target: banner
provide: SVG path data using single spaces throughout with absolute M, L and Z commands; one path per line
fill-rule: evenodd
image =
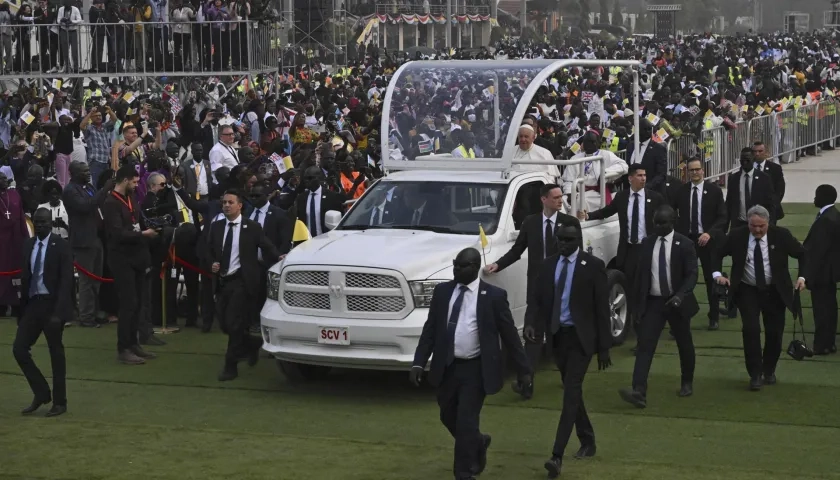
M 374 26 L 376 26 L 378 31 L 378 19 L 372 17 L 367 23 L 364 29 L 361 34 L 357 40 L 357 44 L 363 44 L 368 45 L 373 37 Z
M 374 14 L 367 18 L 368 24 L 362 34 L 363 37 L 368 30 L 371 21 L 377 21 L 380 23 L 392 23 L 390 24 L 404 23 L 410 25 L 425 24 L 446 24 L 446 19 L 445 15 L 434 15 L 428 14 L 424 15 L 416 14 L 400 14 L 396 15 Z M 453 15 L 452 19 L 453 23 L 467 24 L 473 22 L 493 21 L 489 15 Z M 357 43 L 361 43 L 362 38 L 361 35 Z

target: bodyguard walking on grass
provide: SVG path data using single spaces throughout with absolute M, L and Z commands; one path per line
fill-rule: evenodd
M 524 385 L 531 384 L 531 370 L 510 311 L 506 291 L 477 279 L 482 258 L 476 249 L 468 248 L 461 251 L 453 261 L 454 280 L 437 285 L 433 293 L 428 318 L 423 328 L 410 374 L 410 380 L 418 387 L 428 359 L 432 358 L 428 379 L 433 386 L 437 387 L 441 421 L 455 439 L 454 462 L 454 479 L 459 480 L 473 480 L 485 469 L 487 452 L 491 439 L 489 435 L 482 434 L 479 428 L 479 416 L 486 394 L 496 394 L 503 386 L 503 363 L 500 339 L 513 359 L 519 382 Z
M 766 385 L 776 384 L 775 370 L 782 348 L 786 309 L 792 308 L 794 288 L 799 291 L 805 288 L 806 279 L 800 276 L 794 285 L 791 280 L 788 265 L 789 256 L 798 259 L 800 272 L 806 271 L 805 249 L 786 228 L 770 225 L 771 215 L 765 207 L 756 204 L 747 211 L 747 226 L 734 228 L 725 238 L 720 248 L 713 257 L 714 277 L 718 284 L 729 285 L 729 298 L 738 308 L 742 323 L 742 334 L 745 363 L 750 379 L 749 388 L 756 392 Z M 721 275 L 722 257 L 732 256 L 732 265 L 729 278 Z M 763 318 L 765 333 L 764 348 L 762 353 L 760 316 Z
M 21 316 L 13 346 L 14 356 L 33 392 L 34 398 L 31 405 L 22 410 L 22 414 L 27 415 L 35 412 L 40 406 L 53 402 L 53 406 L 47 413 L 48 417 L 60 415 L 67 411 L 65 354 L 62 339 L 64 324 L 69 321 L 73 311 L 73 256 L 69 244 L 59 236 L 51 234 L 52 228 L 51 211 L 40 207 L 33 216 L 34 229 L 36 237 L 27 239 L 23 246 L 23 259 L 21 299 Z M 30 350 L 42 333 L 46 337 L 51 359 L 53 378 L 53 389 L 52 393 L 44 377 L 34 362 Z
M 819 210 L 803 244 L 808 258 L 814 260 L 807 263 L 807 269 L 804 273 L 812 299 L 815 326 L 814 341 L 814 354 L 825 355 L 837 352 L 836 341 L 838 321 L 837 284 L 840 280 L 840 215 L 834 205 L 837 199 L 837 192 L 834 186 L 824 184 L 816 188 L 814 204 Z

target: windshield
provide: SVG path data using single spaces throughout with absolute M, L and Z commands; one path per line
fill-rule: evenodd
M 496 159 L 501 158 L 508 130 L 518 102 L 531 80 L 546 66 L 546 62 L 504 62 L 486 61 L 452 62 L 441 61 L 432 65 L 428 62 L 409 63 L 392 81 L 394 89 L 388 114 L 389 126 L 388 138 L 390 155 L 396 160 L 419 160 L 428 155 L 452 155 L 458 157 Z
M 424 182 L 400 182 L 381 180 L 369 189 L 342 221 L 336 230 L 381 229 L 411 229 L 478 236 L 480 224 L 488 235 L 494 233 L 498 226 L 501 208 L 507 188 L 506 184 L 487 184 Z

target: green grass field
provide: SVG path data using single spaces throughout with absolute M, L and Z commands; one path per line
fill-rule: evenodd
M 204 334 L 191 330 L 165 337 L 169 345 L 153 349 L 160 357 L 144 366 L 130 367 L 115 363 L 115 326 L 95 330 L 72 328 L 65 331 L 68 366 L 69 414 L 56 418 L 20 417 L 19 410 L 30 402 L 32 396 L 10 352 L 16 323 L 2 318 L 0 330 L 0 479 L 259 479 L 422 480 L 451 478 L 452 440 L 439 422 L 433 388 L 411 388 L 404 373 L 338 371 L 325 381 L 303 385 L 287 384 L 272 361 L 264 358 L 255 368 L 240 367 L 240 379 L 222 384 L 216 381 L 227 339 L 220 333 Z M 777 371 L 779 384 L 749 393 L 742 357 L 739 319 L 722 319 L 720 331 L 706 332 L 705 305 L 694 321 L 694 340 L 698 350 L 694 397 L 678 399 L 679 365 L 675 343 L 663 337 L 652 369 L 647 410 L 637 410 L 620 401 L 616 389 L 629 386 L 634 359 L 626 346 L 613 349 L 613 368 L 605 372 L 591 371 L 585 382 L 585 398 L 596 432 L 598 452 L 594 460 L 576 461 L 567 455 L 562 479 L 728 479 L 837 479 L 837 436 L 840 431 L 840 379 L 837 355 L 794 362 L 784 354 Z M 559 373 L 545 363 L 532 401 L 524 402 L 507 388 L 487 400 L 482 413 L 482 430 L 494 435 L 484 479 L 539 479 L 545 476 L 542 465 L 550 453 L 562 401 Z M 787 205 L 788 216 L 784 222 L 802 240 L 813 217 L 813 206 Z M 43 338 L 33 350 L 37 363 L 48 373 L 48 353 Z M 809 297 L 805 296 L 807 330 L 813 331 Z M 577 449 L 577 439 L 571 439 L 569 455 Z

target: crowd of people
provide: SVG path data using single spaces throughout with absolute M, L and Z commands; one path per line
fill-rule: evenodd
M 13 352 L 36 394 L 27 414 L 52 401 L 55 416 L 66 411 L 62 330 L 67 324 L 93 328 L 117 322 L 117 360 L 135 366 L 156 358 L 145 346 L 162 344 L 153 327 L 198 327 L 209 333 L 216 318 L 229 341 L 219 381 L 236 379 L 241 360 L 253 364 L 259 359 L 259 311 L 267 295 L 267 269 L 302 240 L 297 225 L 310 237 L 326 233 L 325 212 L 343 209 L 383 175 L 381 139 L 387 139 L 388 155 L 408 161 L 438 153 L 466 159 L 499 157 L 510 127 L 518 130 L 515 156 L 545 159 L 590 155 L 601 150 L 614 152 L 602 173 L 588 165 L 555 170 L 561 185 L 546 185 L 542 195 L 545 216 L 560 242 L 549 250 L 544 219 L 536 218 L 533 234 L 520 234 L 515 248 L 538 259 L 569 250 L 580 233 L 556 227 L 618 214 L 620 220 L 619 265 L 631 280 L 642 270 L 644 238 L 667 237 L 675 228 L 693 244 L 702 263 L 711 304 L 715 300 L 714 283 L 724 283 L 716 248 L 748 241 L 724 232 L 751 231 L 763 249 L 759 234 L 780 235 L 772 224 L 783 215 L 784 178 L 760 141 L 741 154 L 739 171 L 731 173 L 726 196 L 705 178 L 701 158 L 687 158 L 682 171 L 668 171 L 658 128 L 677 136 L 807 104 L 835 94 L 839 58 L 834 33 L 724 37 L 702 35 L 666 42 L 644 39 L 609 44 L 589 41 L 574 47 L 503 41 L 475 56 L 460 51 L 441 53 L 438 58 L 617 58 L 643 61 L 641 112 L 632 111 L 632 75 L 624 68 L 570 69 L 558 72 L 537 91 L 523 125 L 508 124 L 534 71 L 515 67 L 491 76 L 431 68 L 427 78 L 391 78 L 401 63 L 418 57 L 389 53 L 331 70 L 316 62 L 277 77 L 278 86 L 259 76 L 248 88 L 228 90 L 213 83 L 181 91 L 172 84 L 158 91 L 142 91 L 122 79 L 72 88 L 53 82 L 0 95 L 0 244 L 0 303 L 21 321 Z M 750 265 L 741 299 L 768 299 L 760 311 L 738 302 L 745 327 L 745 353 L 752 389 L 775 381 L 775 363 L 780 352 L 779 309 L 789 305 L 789 296 L 774 297 L 766 286 L 784 287 L 776 262 L 757 275 L 755 255 L 733 260 Z M 669 320 L 681 350 L 682 396 L 692 395 L 693 351 L 689 330 L 679 327 L 667 306 L 693 317 L 693 305 L 682 297 L 676 302 L 667 297 L 639 307 L 639 355 L 633 388 L 621 395 L 636 406 L 646 406 L 647 373 L 656 345 L 654 330 Z M 587 191 L 597 190 L 600 175 L 611 175 L 622 188 L 603 210 L 593 201 L 557 220 L 573 181 L 585 176 Z M 536 352 L 555 327 L 553 306 L 536 299 L 525 337 L 529 365 L 536 365 Z M 580 389 L 585 368 L 569 373 L 577 381 L 564 392 L 570 403 L 553 457 L 561 457 L 578 412 L 585 417 Z M 52 352 L 55 383 L 52 393 L 28 353 L 42 331 Z M 820 322 L 817 353 L 835 352 L 836 310 Z M 587 345 L 574 350 L 608 368 L 609 355 Z M 762 361 L 758 314 L 773 319 Z M 527 397 L 533 394 L 533 377 L 524 366 L 516 390 Z M 639 153 L 630 150 L 634 114 L 641 115 Z M 391 112 L 382 112 L 386 86 L 397 81 Z M 697 211 L 692 188 L 702 186 L 709 194 Z M 785 252 L 802 257 L 795 240 L 785 238 Z M 487 271 L 496 272 L 518 259 L 515 252 Z M 823 188 L 820 208 L 837 198 Z M 529 292 L 539 275 L 555 274 L 529 270 Z M 660 298 L 678 286 L 657 283 Z M 470 270 L 476 259 L 468 252 L 460 262 Z M 714 308 L 710 309 L 709 328 L 719 327 Z M 568 333 L 569 319 L 556 330 Z M 77 282 L 78 296 L 66 289 Z

